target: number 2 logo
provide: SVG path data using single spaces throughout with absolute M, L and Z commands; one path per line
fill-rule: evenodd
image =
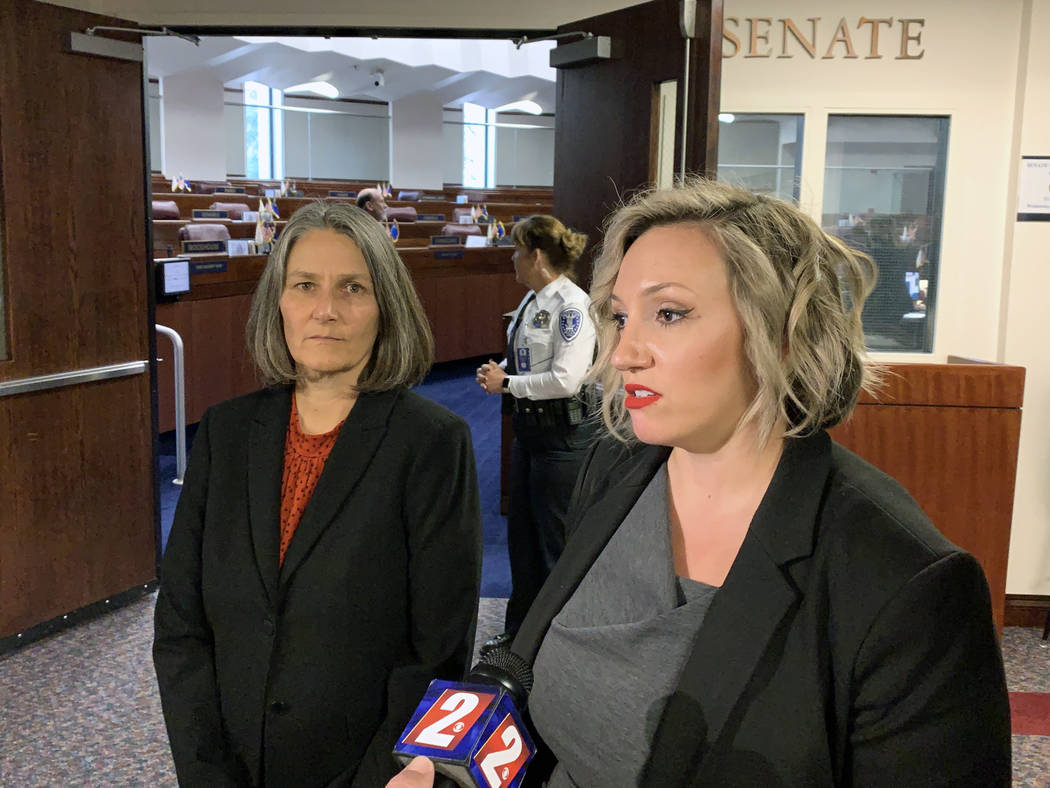
M 448 750 L 454 749 L 477 721 L 494 698 L 494 694 L 454 690 L 449 689 L 443 692 L 404 739 L 406 743 Z
M 519 773 L 531 754 L 526 746 L 521 733 L 516 726 L 508 714 L 475 755 L 475 760 L 488 788 L 502 788 L 512 782 Z

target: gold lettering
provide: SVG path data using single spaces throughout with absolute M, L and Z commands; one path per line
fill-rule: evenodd
M 879 25 L 884 24 L 891 28 L 893 23 L 893 18 L 873 18 L 861 17 L 858 24 L 858 29 L 867 24 L 871 24 L 870 53 L 865 59 L 880 59 L 883 57 L 879 53 Z
M 894 59 L 921 59 L 924 55 L 924 49 L 913 55 L 908 53 L 909 43 L 913 41 L 921 46 L 921 41 L 922 29 L 913 35 L 910 31 L 910 25 L 914 23 L 923 28 L 925 21 L 924 17 L 916 19 L 897 19 L 902 28 L 901 37 L 900 54 Z
M 759 40 L 768 46 L 769 42 L 769 34 L 772 23 L 772 18 L 750 18 L 750 45 L 749 50 L 745 57 L 749 58 L 754 57 L 771 57 L 771 49 L 761 53 L 757 52 L 757 47 Z M 759 30 L 759 23 L 767 25 L 765 30 L 761 32 Z
M 857 58 L 850 35 L 846 17 L 841 18 L 834 35 L 825 54 L 822 59 L 830 59 L 834 57 L 833 51 L 836 43 L 844 43 L 847 51 L 845 57 L 848 58 Z
M 723 59 L 736 56 L 740 50 L 740 42 L 739 38 L 728 30 L 728 23 L 732 22 L 735 27 L 739 24 L 738 18 L 732 17 L 726 17 L 724 21 L 723 32 L 723 39 L 729 42 L 733 45 L 733 52 L 728 55 L 723 47 Z
M 817 36 L 817 24 L 821 18 L 808 18 L 811 23 L 812 29 L 812 40 L 807 41 L 796 26 L 791 18 L 781 19 L 783 30 L 782 51 L 778 58 L 790 58 L 794 55 L 787 53 L 787 34 L 790 31 L 798 43 L 802 46 L 812 59 L 815 59 L 815 47 Z

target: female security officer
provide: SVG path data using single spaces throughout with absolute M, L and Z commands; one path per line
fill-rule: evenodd
M 515 438 L 512 453 L 508 542 L 512 587 L 505 618 L 505 631 L 484 643 L 483 650 L 510 642 L 565 544 L 564 523 L 575 482 L 594 430 L 586 421 L 586 404 L 580 396 L 581 385 L 593 359 L 596 332 L 588 312 L 589 297 L 571 278 L 573 266 L 586 244 L 587 236 L 573 231 L 552 216 L 536 215 L 515 224 L 511 233 L 516 247 L 513 258 L 517 281 L 530 288 L 509 325 L 507 358 L 501 365 L 491 360 L 477 369 L 477 381 L 488 394 L 504 393 L 504 412 L 511 412 Z

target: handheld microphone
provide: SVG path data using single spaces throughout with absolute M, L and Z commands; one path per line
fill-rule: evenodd
M 535 753 L 535 747 L 519 713 L 525 709 L 533 681 L 531 666 L 518 655 L 503 647 L 489 652 L 471 671 L 464 682 L 432 681 L 394 749 L 395 759 L 404 766 L 420 754 L 434 761 L 437 773 L 447 776 L 463 788 L 517 788 L 524 777 L 527 765 Z

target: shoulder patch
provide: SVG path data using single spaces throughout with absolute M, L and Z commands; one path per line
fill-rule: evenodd
M 579 333 L 582 327 L 583 317 L 582 311 L 575 307 L 570 307 L 562 310 L 559 316 L 559 331 L 563 340 L 570 343 Z

